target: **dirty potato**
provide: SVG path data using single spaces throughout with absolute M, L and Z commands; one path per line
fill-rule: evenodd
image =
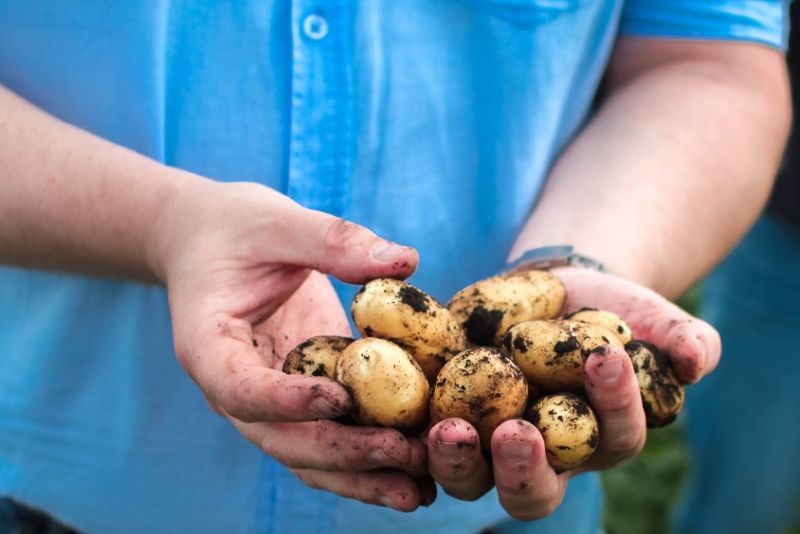
M 599 431 L 596 418 L 588 403 L 575 394 L 556 394 L 540 398 L 526 412 L 526 418 L 538 428 L 544 441 L 548 462 L 558 473 L 578 467 L 590 457 L 596 448 L 599 440 Z
M 362 425 L 391 427 L 409 433 L 421 430 L 427 417 L 429 398 L 429 384 L 419 365 L 407 352 L 397 345 L 385 340 L 373 338 L 364 338 L 356 341 L 346 347 L 340 357 L 335 368 L 334 379 L 345 387 L 351 395 L 354 407 L 353 420 Z
M 676 419 L 682 408 L 685 397 L 684 387 L 680 382 L 674 372 L 666 355 L 653 345 L 642 341 L 635 340 L 625 345 L 626 350 L 632 361 L 634 370 L 638 380 L 648 427 L 653 428 L 661 427 L 670 424 Z
M 351 308 L 352 317 L 361 334 L 366 337 L 376 337 L 389 340 L 401 346 L 415 358 L 429 379 L 433 380 L 445 361 L 465 349 L 466 339 L 463 330 L 445 307 L 424 292 L 409 284 L 393 279 L 376 279 L 366 284 L 354 298 Z
M 504 421 L 520 417 L 524 411 L 528 394 L 527 384 L 521 371 L 514 363 L 495 349 L 482 347 L 464 351 L 447 362 L 440 372 L 435 384 L 430 407 L 432 423 L 453 417 L 464 419 L 476 428 L 483 448 L 490 449 L 492 432 Z
M 462 324 L 470 341 L 481 346 L 499 346 L 504 334 L 511 326 L 525 321 L 555 318 L 560 314 L 566 299 L 566 289 L 558 277 L 546 271 L 531 270 L 524 272 L 501 275 L 482 280 L 463 289 L 454 296 L 448 304 L 448 308 L 457 321 Z
M 528 321 L 513 326 L 503 339 L 503 345 L 513 360 L 521 369 L 530 383 L 545 392 L 566 391 L 582 392 L 584 388 L 584 365 L 590 353 L 599 346 L 612 345 L 623 346 L 614 335 L 603 328 L 592 324 L 575 321 L 557 320 L 555 321 Z
M 603 327 L 615 335 L 620 342 L 624 345 L 632 340 L 632 333 L 630 328 L 624 320 L 618 315 L 609 311 L 592 308 L 583 308 L 575 312 L 566 315 L 564 318 L 570 320 L 584 322 Z
M 309 376 L 324 376 L 333 379 L 336 364 L 343 350 L 355 340 L 351 338 L 339 336 L 315 336 L 300 344 L 288 353 L 283 366 L 283 372 L 290 374 L 297 374 Z

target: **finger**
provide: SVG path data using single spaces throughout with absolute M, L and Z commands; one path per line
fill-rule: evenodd
M 494 477 L 499 499 L 504 509 L 513 517 L 520 520 L 528 520 L 539 519 L 552 513 L 561 504 L 569 475 L 557 475 L 547 461 L 544 443 L 541 435 L 534 425 L 522 420 L 511 420 L 503 423 L 495 431 L 492 438 L 492 450 Z
M 297 207 L 287 211 L 287 215 L 278 222 L 283 228 L 276 232 L 286 239 L 284 246 L 275 248 L 276 260 L 286 263 L 315 269 L 349 283 L 363 283 L 374 278 L 387 277 L 405 279 L 413 273 L 418 263 L 418 255 L 415 249 L 384 240 L 360 225 L 321 212 Z
M 644 340 L 654 344 L 669 355 L 676 372 L 681 380 L 687 383 L 693 383 L 714 370 L 719 361 L 721 350 L 720 335 L 708 323 L 692 316 L 654 291 L 628 280 L 614 276 L 586 269 L 563 268 L 554 270 L 568 289 L 567 309 L 574 310 L 584 306 L 597 307 L 614 312 L 623 317 L 633 331 L 634 338 Z
M 437 494 L 437 486 L 435 480 L 430 476 L 423 476 L 415 479 L 416 484 L 421 496 L 421 505 L 426 507 L 431 505 L 436 500 Z
M 673 367 L 680 379 L 686 383 L 693 383 L 710 373 L 715 369 L 719 361 L 721 353 L 721 340 L 717 331 L 706 322 L 693 317 L 679 309 L 671 318 L 664 318 L 651 324 L 649 333 L 640 337 L 654 344 L 665 352 L 669 357 Z
M 351 401 L 345 389 L 337 383 L 324 377 L 308 377 L 296 375 L 288 375 L 265 366 L 253 343 L 251 325 L 244 320 L 228 318 L 220 320 L 211 334 L 201 338 L 195 353 L 178 353 L 181 362 L 209 399 L 228 415 L 245 422 L 264 421 L 308 421 L 323 418 L 334 418 L 350 413 Z
M 486 460 L 481 453 L 478 434 L 472 425 L 463 420 L 454 418 L 441 421 L 431 428 L 428 434 L 428 449 L 429 467 L 431 475 L 442 487 L 445 492 L 454 497 L 464 500 L 475 500 L 487 492 L 492 487 L 491 471 Z
M 426 475 L 427 453 L 426 448 L 420 440 L 407 438 L 396 430 L 367 427 L 350 427 L 331 421 L 319 421 L 304 423 L 244 423 L 234 420 L 234 425 L 245 437 L 283 465 L 292 468 L 331 471 L 362 471 L 383 468 L 395 468 L 416 476 Z
M 388 507 L 403 512 L 410 512 L 415 510 L 422 504 L 431 504 L 424 501 L 417 486 L 412 478 L 407 475 L 395 472 L 331 472 L 311 470 L 292 470 L 304 483 L 313 488 L 332 492 L 343 497 L 354 499 L 370 504 Z
M 638 383 L 630 359 L 622 348 L 609 345 L 598 349 L 589 356 L 585 368 L 585 378 L 586 392 L 597 417 L 600 430 L 600 439 L 597 450 L 584 469 L 605 469 L 637 454 L 643 448 L 646 438 L 646 422 Z

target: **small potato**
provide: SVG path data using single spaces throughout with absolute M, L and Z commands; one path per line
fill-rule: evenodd
M 470 341 L 478 346 L 499 346 L 505 333 L 511 326 L 525 321 L 555 318 L 560 314 L 566 299 L 566 290 L 560 279 L 547 271 L 532 270 L 524 272 L 501 275 L 482 280 L 463 289 L 454 296 L 448 304 L 448 308 L 457 321 L 462 324 Z
M 575 321 L 558 320 L 556 321 L 528 321 L 513 326 L 503 339 L 503 344 L 513 360 L 522 370 L 530 384 L 545 392 L 568 391 L 581 392 L 584 388 L 584 365 L 590 353 L 599 346 L 612 345 L 623 346 L 612 333 L 601 327 L 592 324 Z
M 352 317 L 359 331 L 366 337 L 376 337 L 389 340 L 399 345 L 410 353 L 420 365 L 428 378 L 433 381 L 446 360 L 464 350 L 466 345 L 466 338 L 462 328 L 453 318 L 448 310 L 430 296 L 413 286 L 395 279 L 377 279 L 369 282 L 356 295 L 351 306 Z
M 599 431 L 596 418 L 590 406 L 579 396 L 572 394 L 556 394 L 543 397 L 534 403 L 526 412 L 526 418 L 537 427 L 543 436 L 548 462 L 558 473 L 576 468 L 586 461 L 596 449 L 599 439 Z
M 413 433 L 421 430 L 427 417 L 429 398 L 429 384 L 422 370 L 413 358 L 399 346 L 389 341 L 373 338 L 366 338 L 355 341 L 344 349 L 336 365 L 334 379 L 348 390 L 352 398 L 354 406 L 353 418 L 358 424 L 391 427 L 407 433 Z
M 624 345 L 632 340 L 632 333 L 630 328 L 624 320 L 618 315 L 612 312 L 593 308 L 583 308 L 575 312 L 566 315 L 564 319 L 588 323 L 603 327 L 615 335 L 620 342 Z
M 673 422 L 681 411 L 685 397 L 685 389 L 676 376 L 666 355 L 653 345 L 642 341 L 635 340 L 625 345 L 626 350 L 630 357 L 638 380 L 648 427 L 653 428 L 665 426 Z
M 343 350 L 355 340 L 351 338 L 339 336 L 315 336 L 300 344 L 288 353 L 283 366 L 283 372 L 290 374 L 297 374 L 309 376 L 324 376 L 333 379 L 336 364 Z
M 495 429 L 506 420 L 520 417 L 524 411 L 528 394 L 527 384 L 521 371 L 514 363 L 496 349 L 482 347 L 464 351 L 447 362 L 438 375 L 431 400 L 431 418 L 433 423 L 452 417 L 463 418 L 476 428 L 483 448 L 488 449 L 491 444 L 491 437 Z

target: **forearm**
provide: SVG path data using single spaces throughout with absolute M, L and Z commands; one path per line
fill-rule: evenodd
M 159 222 L 168 202 L 188 183 L 202 180 L 198 177 L 163 165 L 55 119 L 0 86 L 0 256 L 0 263 L 31 267 L 123 276 L 148 281 L 158 281 L 159 268 L 153 256 Z
M 611 92 L 598 114 L 558 161 L 549 178 L 546 189 L 511 253 L 512 259 L 526 249 L 549 244 L 570 243 L 581 252 L 605 262 L 611 270 L 673 298 L 716 263 L 728 251 L 756 217 L 768 195 L 788 130 L 789 100 L 781 55 L 765 49 L 756 50 L 758 61 L 745 55 L 742 61 L 682 53 L 679 43 L 676 58 L 656 65 L 627 60 L 624 68 L 610 71 Z M 616 55 L 630 53 L 625 47 L 646 46 L 629 40 Z

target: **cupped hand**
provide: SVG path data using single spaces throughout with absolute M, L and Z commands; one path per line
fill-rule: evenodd
M 458 419 L 447 419 L 430 428 L 427 438 L 430 472 L 448 494 L 467 500 L 477 499 L 495 485 L 501 504 L 512 517 L 525 520 L 542 518 L 554 511 L 562 501 L 569 479 L 588 470 L 606 469 L 637 454 L 644 445 L 646 438 L 645 417 L 638 385 L 630 359 L 622 348 L 608 346 L 591 354 L 585 365 L 585 382 L 586 394 L 597 416 L 600 429 L 600 439 L 594 455 L 577 470 L 557 473 L 548 465 L 542 436 L 531 423 L 521 420 L 507 421 L 498 427 L 492 437 L 490 462 L 483 456 L 477 433 L 468 422 Z M 583 307 L 594 307 L 615 312 L 623 317 L 632 329 L 635 338 L 653 343 L 668 354 L 680 379 L 687 383 L 695 382 L 712 371 L 719 361 L 721 350 L 720 336 L 710 325 L 690 315 L 648 288 L 621 278 L 587 269 L 560 268 L 552 270 L 564 281 L 568 294 L 566 311 L 574 311 Z
M 244 436 L 313 487 L 328 490 L 340 495 L 408 511 L 433 499 L 429 488 L 413 479 L 426 472 L 426 449 L 419 440 L 409 439 L 395 430 L 346 426 L 332 420 L 350 411 L 352 402 L 342 386 L 324 377 L 305 377 L 284 374 L 281 370 L 286 353 L 299 343 L 315 335 L 350 335 L 346 314 L 324 272 L 350 283 L 361 283 L 376 277 L 406 278 L 417 267 L 416 251 L 385 241 L 364 228 L 320 212 L 302 208 L 288 198 L 259 185 L 206 183 L 184 194 L 169 206 L 159 244 L 159 266 L 168 289 L 177 358 L 217 412 L 227 417 Z

